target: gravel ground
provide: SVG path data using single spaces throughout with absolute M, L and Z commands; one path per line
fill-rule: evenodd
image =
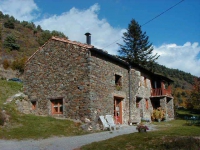
M 24 140 L 20 141 L 14 140 L 0 140 L 0 150 L 72 150 L 76 148 L 78 148 L 82 146 L 90 143 L 104 140 L 117 136 L 130 133 L 137 132 L 136 127 L 137 126 L 123 126 L 118 130 L 112 131 L 108 131 L 79 136 L 63 137 L 52 137 L 47 139 L 33 140 Z M 151 124 L 150 126 L 148 126 L 150 129 L 150 131 L 155 129 L 154 128 Z

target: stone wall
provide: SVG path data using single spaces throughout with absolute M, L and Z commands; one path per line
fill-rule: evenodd
M 174 107 L 173 98 L 167 98 L 167 108 L 168 112 L 167 113 L 168 119 L 171 119 L 169 120 L 174 119 Z
M 62 98 L 64 107 L 63 108 L 63 115 L 68 118 L 84 120 L 84 118 L 89 116 L 90 112 L 88 105 L 90 104 L 89 97 L 89 92 L 90 86 L 88 74 L 88 55 L 87 50 L 82 47 L 75 45 L 59 41 L 51 40 L 46 43 L 46 45 L 35 53 L 26 64 L 24 75 L 24 90 L 25 94 L 29 96 L 30 101 L 36 101 L 36 113 L 42 115 L 51 115 L 51 106 L 50 99 Z
M 15 104 L 16 104 L 18 110 L 22 113 L 28 114 L 32 113 L 32 108 L 31 110 L 32 106 L 31 103 L 28 99 L 28 96 L 24 95 L 25 96 L 17 97 L 13 100 L 15 100 Z
M 90 81 L 90 87 L 91 115 L 92 121 L 93 119 L 96 123 L 99 118 L 100 115 L 104 115 L 109 114 L 113 115 L 114 113 L 114 97 L 119 97 L 123 99 L 122 102 L 122 107 L 123 123 L 127 124 L 128 120 L 129 103 L 128 94 L 128 88 L 129 84 L 128 77 L 128 70 L 127 66 L 124 66 L 120 65 L 106 57 L 96 53 L 92 52 L 89 64 L 90 69 L 89 73 Z M 115 80 L 115 75 L 118 75 L 122 77 L 122 88 L 119 90 L 116 89 Z
M 114 97 L 119 97 L 123 99 L 122 104 L 122 116 L 123 124 L 126 124 L 134 122 L 140 122 L 142 118 L 147 118 L 150 120 L 151 116 L 151 112 L 154 111 L 150 101 L 151 84 L 149 79 L 146 80 L 144 84 L 144 76 L 141 76 L 140 72 L 134 69 L 131 69 L 130 74 L 130 81 L 131 85 L 130 96 L 130 102 L 129 99 L 129 68 L 126 66 L 119 65 L 119 63 L 114 62 L 107 58 L 100 55 L 92 52 L 89 64 L 90 70 L 90 81 L 91 87 L 90 91 L 91 109 L 92 120 L 97 121 L 99 116 L 100 115 L 104 115 L 109 114 L 113 115 L 114 109 Z M 115 80 L 115 74 L 122 76 L 122 89 L 116 91 Z M 141 109 L 136 108 L 136 98 L 140 96 L 143 100 L 141 102 Z M 149 107 L 147 109 L 145 101 L 147 99 L 149 103 Z
M 147 75 L 143 74 L 137 70 L 132 69 L 132 77 L 131 82 L 132 86 L 131 90 L 132 96 L 131 96 L 133 99 L 131 120 L 133 122 L 139 122 L 142 120 L 140 119 L 150 120 L 151 118 L 151 114 L 153 110 L 153 107 L 150 100 L 151 92 L 151 84 L 150 80 Z M 139 105 L 137 108 L 136 99 L 138 98 L 140 99 L 139 104 Z M 148 108 L 146 105 L 146 99 L 148 102 Z M 144 78 L 145 76 L 145 80 Z

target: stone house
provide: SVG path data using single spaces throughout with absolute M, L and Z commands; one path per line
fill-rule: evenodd
M 32 113 L 40 115 L 48 115 L 73 119 L 82 121 L 89 120 L 93 128 L 96 129 L 100 115 L 104 115 L 109 114 L 113 115 L 116 120 L 122 124 L 130 124 L 136 122 L 140 122 L 141 118 L 151 120 L 151 114 L 154 108 L 161 107 L 166 110 L 167 115 L 169 119 L 174 119 L 173 102 L 173 98 L 171 94 L 170 86 L 171 80 L 163 76 L 155 74 L 135 64 L 130 64 L 102 50 L 96 48 L 90 44 L 90 34 L 86 34 L 88 44 L 81 43 L 62 38 L 53 37 L 34 53 L 28 60 L 25 67 L 24 76 L 24 92 L 30 99 L 29 105 Z

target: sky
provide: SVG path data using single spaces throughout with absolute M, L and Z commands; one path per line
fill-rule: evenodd
M 200 77 L 200 4 L 200 0 L 0 0 L 0 11 L 11 16 L 14 16 L 17 20 L 33 22 L 37 25 L 39 25 L 45 30 L 56 30 L 62 32 L 71 40 L 86 43 L 85 35 L 86 31 L 92 33 L 91 40 L 91 44 L 100 49 L 106 50 L 109 54 L 118 55 L 118 50 L 120 49 L 117 43 L 123 44 L 122 37 L 132 19 L 135 19 L 141 26 L 142 31 L 149 37 L 149 41 L 154 47 L 153 54 L 158 53 L 160 56 L 156 62 L 169 68 L 178 69 L 196 76 Z

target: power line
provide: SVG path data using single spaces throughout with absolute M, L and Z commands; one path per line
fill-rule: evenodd
M 183 0 L 179 2 L 169 8 L 163 12 L 151 19 L 142 25 L 140 26 L 143 26 L 147 24 L 157 18 L 165 13 L 176 6 L 184 1 L 185 0 Z
M 141 27 L 145 25 L 159 17 L 171 9 L 183 2 L 185 0 L 181 0 L 181 1 L 172 6 L 163 12 L 151 19 L 142 25 L 141 26 Z M 110 46 L 111 45 L 120 40 L 119 38 L 118 40 L 117 40 L 112 43 L 108 45 L 103 48 L 101 49 L 103 49 Z

